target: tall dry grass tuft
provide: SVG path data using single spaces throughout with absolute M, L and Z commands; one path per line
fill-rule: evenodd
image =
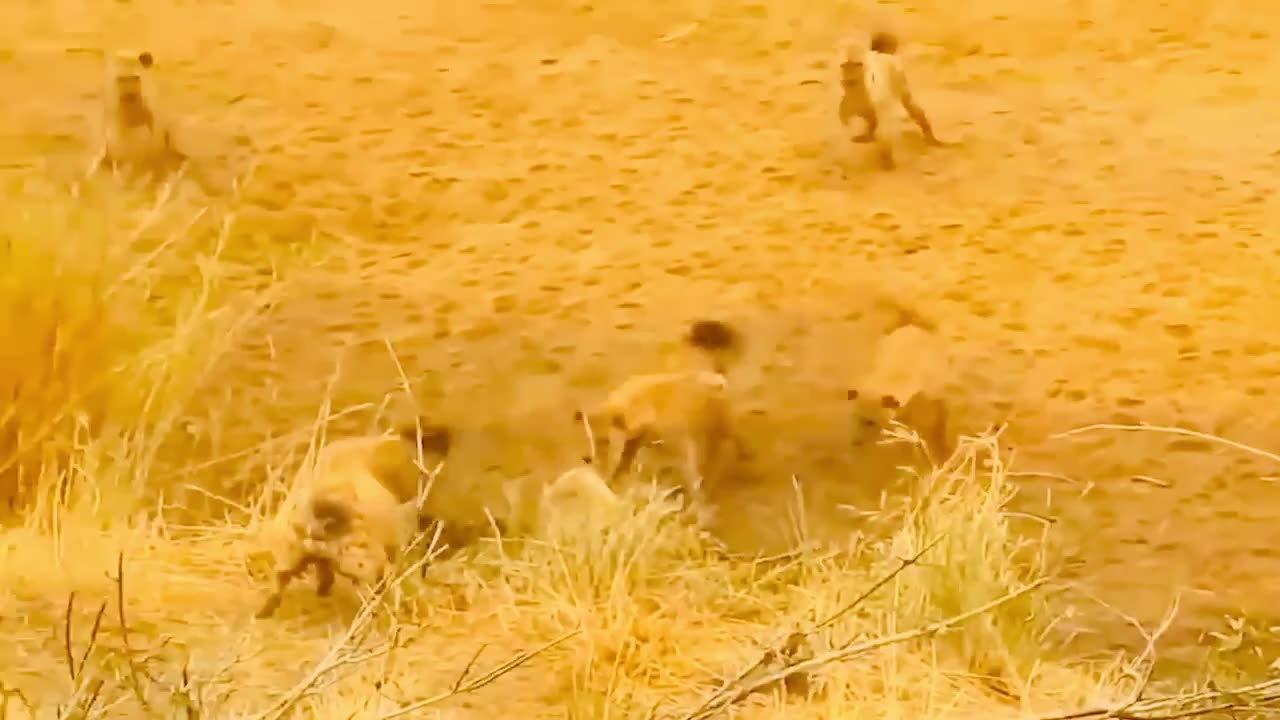
M 939 545 L 929 553 L 929 567 L 896 587 L 896 621 L 919 624 L 935 621 L 986 603 L 1051 572 L 1052 562 L 1048 520 L 1012 515 L 1006 509 L 1017 492 L 1007 475 L 1007 464 L 1001 456 L 998 434 L 966 439 L 942 468 L 922 477 L 902 516 L 902 526 L 889 543 L 892 554 L 903 556 L 918 552 L 936 539 Z M 1050 631 L 1057 616 L 1049 595 L 1038 593 L 1024 596 L 972 622 L 964 632 L 947 638 L 951 653 L 968 665 L 967 669 L 977 675 L 1021 687 L 1050 646 Z M 1017 532 L 1011 522 L 1044 523 L 1039 532 Z
M 31 502 L 43 468 L 64 464 L 79 428 L 96 428 L 117 407 L 120 385 L 108 382 L 113 372 L 139 349 L 143 331 L 137 317 L 146 315 L 135 296 L 117 289 L 116 282 L 128 271 L 128 257 L 113 241 L 106 219 L 68 203 L 5 197 L 0 204 L 0 326 L 0 397 L 5 405 L 0 410 L 0 496 L 7 510 L 18 510 Z
M 270 297 L 232 292 L 221 252 L 236 231 L 233 217 L 200 223 L 202 210 L 172 205 L 165 191 L 128 214 L 58 197 L 7 199 L 0 220 L 7 262 L 0 272 L 0 315 L 7 343 L 0 350 L 6 498 L 26 511 L 27 527 L 5 530 L 0 557 L 0 625 L 13 647 L 0 649 L 0 666 L 28 669 L 0 674 L 0 694 L 19 689 L 34 708 L 64 717 L 289 717 L 414 717 L 461 694 L 476 694 L 470 717 L 495 713 L 574 718 L 671 717 L 689 720 L 735 713 L 751 718 L 912 717 L 1018 717 L 1017 705 L 1055 708 L 1115 702 L 1116 682 L 1047 655 L 1055 608 L 1043 580 L 1050 567 L 1049 537 L 1017 532 L 1007 506 L 1013 491 L 995 438 L 970 439 L 884 518 L 895 531 L 852 548 L 805 547 L 775 558 L 732 557 L 688 521 L 676 500 L 653 487 L 637 487 L 595 506 L 559 505 L 540 495 L 533 521 L 514 536 L 487 541 L 428 567 L 424 578 L 408 566 L 394 586 L 322 600 L 295 592 L 283 617 L 268 624 L 253 619 L 267 588 L 250 580 L 245 565 L 288 471 L 281 470 L 243 517 L 178 526 L 157 509 L 165 488 L 153 485 L 165 443 L 177 433 L 206 372 Z M 808 663 L 798 685 L 788 676 L 781 660 Z M 326 401 L 317 424 L 317 443 L 331 410 Z M 804 527 L 804 507 L 788 508 Z M 795 637 L 799 654 L 782 656 Z
M 0 451 L 0 511 L 48 524 L 53 507 L 66 504 L 78 491 L 87 490 L 97 504 L 104 501 L 106 488 L 128 490 L 121 513 L 145 492 L 144 480 L 164 439 L 171 433 L 203 374 L 258 304 L 236 300 L 224 290 L 218 259 L 234 222 L 200 223 L 206 210 L 171 203 L 171 186 L 129 206 L 71 197 L 51 188 L 36 188 L 0 199 Z

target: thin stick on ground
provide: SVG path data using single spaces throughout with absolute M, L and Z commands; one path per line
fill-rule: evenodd
M 1280 464 L 1280 455 L 1214 435 L 1177 427 L 1148 425 L 1100 424 L 1092 424 L 1052 435 L 1051 439 L 1061 439 L 1096 431 L 1111 431 L 1134 432 L 1139 431 L 1154 432 L 1177 435 L 1194 438 L 1227 446 Z
M 0 683 L 0 720 L 8 720 L 8 707 L 11 699 L 16 699 L 27 713 L 28 717 L 34 717 L 35 713 L 35 708 L 20 689 L 15 688 L 9 689 L 2 683 Z
M 916 564 L 930 550 L 938 545 L 943 538 L 939 537 L 929 543 L 912 557 L 901 560 L 899 566 L 885 575 L 864 592 L 809 629 L 791 633 L 784 639 L 781 647 L 768 649 L 752 664 L 724 683 L 718 691 L 710 696 L 694 713 L 705 711 L 725 692 L 740 685 L 762 668 L 772 665 L 778 657 L 791 658 L 799 645 L 805 643 L 810 636 L 830 626 L 855 609 L 908 568 Z
M 483 643 L 479 645 L 469 661 L 463 668 L 453 686 L 452 691 L 456 693 L 460 688 L 484 650 L 488 647 L 487 643 Z
M 97 611 L 85 649 L 77 663 L 74 657 L 72 635 L 72 623 L 74 612 L 75 592 L 69 594 L 65 612 L 65 624 L 63 636 L 63 647 L 70 677 L 73 683 L 73 691 L 67 706 L 60 707 L 59 717 L 75 717 L 88 718 L 93 708 L 99 700 L 105 681 L 96 677 L 89 685 L 85 684 L 84 669 L 91 653 L 95 649 L 103 617 L 107 608 L 107 602 L 103 602 Z
M 113 579 L 116 586 L 117 606 L 117 617 L 121 634 L 121 638 L 130 675 L 131 686 L 135 696 L 142 707 L 146 709 L 150 707 L 146 699 L 138 674 L 137 667 L 130 642 L 128 625 L 126 617 L 123 562 L 123 551 L 119 551 L 117 559 L 117 572 Z
M 916 564 L 931 550 L 943 541 L 944 536 L 940 536 L 927 543 L 924 547 L 911 557 L 899 560 L 899 565 L 887 574 L 856 598 L 820 622 L 811 630 L 810 634 L 829 626 L 858 607 L 908 568 Z
M 992 611 L 1039 588 L 1048 582 L 1048 578 L 1040 578 L 1014 591 L 968 611 L 914 630 L 906 631 L 855 644 L 847 644 L 835 650 L 804 660 L 789 663 L 748 683 L 743 683 L 736 687 L 728 687 L 718 693 L 696 710 L 682 716 L 679 720 L 705 720 L 721 710 L 747 697 L 758 690 L 797 674 L 811 672 L 832 663 L 846 660 L 878 650 L 885 647 L 939 634 L 971 619 Z
M 1203 717 L 1218 713 L 1234 718 L 1234 711 L 1256 711 L 1280 707 L 1280 680 L 1271 680 L 1232 690 L 1209 690 L 1181 696 L 1155 698 L 1135 703 L 1126 709 L 1109 709 L 1099 708 L 1049 716 L 1041 716 L 1038 720 L 1179 720 L 1184 718 Z
M 463 685 L 461 682 L 470 669 L 475 659 L 479 655 L 478 651 L 449 690 L 427 698 L 413 702 L 398 709 L 381 715 L 377 720 L 391 720 L 413 714 L 453 697 L 473 692 L 488 685 L 534 658 L 565 642 L 581 632 L 581 628 L 575 628 L 532 650 L 520 653 L 476 679 Z
M 1083 711 L 1061 717 L 1057 720 L 1071 720 L 1075 718 L 1098 718 L 1121 719 L 1151 717 L 1132 714 L 1142 704 L 1144 696 L 1154 673 L 1156 658 L 1156 644 L 1170 627 L 1178 612 L 1180 604 L 1180 597 L 1176 596 L 1161 622 L 1153 632 L 1147 632 L 1136 618 L 1113 607 L 1100 599 L 1089 595 L 1091 599 L 1115 613 L 1132 626 L 1141 634 L 1146 642 L 1143 650 L 1135 664 L 1141 667 L 1140 674 L 1134 674 L 1135 685 L 1128 700 L 1116 708 Z M 1202 714 L 1202 711 L 1193 711 L 1170 715 L 1157 716 L 1163 718 L 1189 717 L 1195 715 Z
M 1134 621 L 1139 631 L 1144 637 L 1146 641 L 1143 652 L 1138 659 L 1138 664 L 1145 663 L 1145 667 L 1141 671 L 1141 675 L 1137 679 L 1131 699 L 1117 712 L 1121 714 L 1142 700 L 1153 675 L 1156 661 L 1156 643 L 1167 631 L 1178 613 L 1181 597 L 1175 596 L 1174 600 L 1162 621 L 1153 632 L 1148 633 L 1138 624 Z
M 77 671 L 72 648 L 72 624 L 75 596 L 74 590 L 68 596 L 64 614 L 64 626 L 63 641 L 64 659 L 68 669 L 70 679 L 74 682 L 77 677 Z

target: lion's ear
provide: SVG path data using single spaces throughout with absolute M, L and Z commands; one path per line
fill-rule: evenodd
M 881 400 L 881 406 L 886 409 L 895 410 L 900 407 L 899 401 L 891 395 L 884 395 Z

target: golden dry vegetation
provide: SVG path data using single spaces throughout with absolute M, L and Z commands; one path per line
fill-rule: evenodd
M 1156 653 L 1194 670 L 1208 643 L 1251 678 L 1266 668 L 1280 493 L 1271 406 L 1280 347 L 1266 335 L 1280 257 L 1266 244 L 1280 223 L 1274 185 L 1280 108 L 1264 90 L 1280 68 L 1275 10 L 1241 0 L 827 3 L 526 0 L 522 2 L 19 2 L 0 9 L 0 78 L 11 102 L 0 132 L 0 333 L 0 491 L 16 504 L 0 553 L 0 715 L 51 717 L 477 717 L 680 718 L 793 630 L 813 627 L 929 542 L 940 543 L 855 610 L 811 635 L 817 653 L 959 616 L 1050 578 L 942 636 L 917 638 L 822 667 L 810 694 L 759 694 L 740 703 L 739 717 L 1036 717 L 1123 701 L 1149 660 L 1137 624 L 1151 633 L 1177 596 L 1179 611 Z M 267 587 L 253 561 L 257 527 L 314 434 L 363 432 L 413 408 L 454 425 L 460 442 L 430 502 L 435 515 L 461 522 L 509 512 L 503 484 L 538 485 L 577 461 L 585 446 L 571 413 L 629 373 L 677 363 L 679 330 L 694 317 L 725 317 L 747 332 L 750 353 L 731 378 L 751 471 L 720 497 L 715 541 L 677 523 L 664 503 L 638 494 L 614 516 L 477 546 L 361 606 L 353 590 L 328 603 L 295 591 L 276 620 L 252 619 Z M 938 321 L 959 356 L 951 397 L 963 430 L 1008 424 L 997 440 L 970 441 L 940 473 L 913 480 L 892 471 L 895 452 L 851 453 L 845 395 L 885 322 L 883 297 L 905 300 Z M 827 76 L 835 41 L 884 18 L 903 30 L 914 90 L 949 148 L 927 150 L 909 134 L 895 173 L 874 172 L 869 149 L 840 141 L 830 89 L 801 82 Z M 106 50 L 144 47 L 155 53 L 157 102 L 205 180 L 156 186 L 88 176 Z M 445 697 L 483 644 L 469 678 L 561 637 L 561 642 L 466 696 Z M 1129 647 L 1125 662 L 1085 653 Z

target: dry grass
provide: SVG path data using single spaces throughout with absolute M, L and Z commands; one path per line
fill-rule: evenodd
M 350 589 L 328 602 L 295 588 L 275 621 L 253 619 L 266 588 L 250 569 L 266 514 L 278 499 L 283 472 L 273 473 L 258 502 L 230 516 L 178 527 L 161 510 L 167 488 L 149 486 L 162 447 L 182 430 L 184 406 L 206 370 L 264 299 L 229 291 L 219 249 L 235 231 L 234 219 L 219 220 L 204 239 L 179 209 L 156 202 L 113 224 L 85 215 L 93 205 L 48 195 L 7 200 L 4 230 L 12 262 L 3 272 L 8 346 L 0 381 L 11 395 L 4 424 L 12 476 L 26 480 L 27 522 L 6 530 L 0 550 L 0 613 L 7 642 L 0 653 L 1 717 L 420 717 L 437 708 L 449 718 L 516 711 L 524 718 L 710 717 L 732 705 L 741 717 L 1029 717 L 1057 709 L 1120 703 L 1128 690 L 1119 663 L 1101 669 L 1064 662 L 1053 651 L 1055 607 L 1045 542 L 1019 540 L 1004 509 L 1012 491 L 994 439 L 972 440 L 882 518 L 898 531 L 844 552 L 811 547 L 778 558 L 732 558 L 681 518 L 676 502 L 651 489 L 633 489 L 620 504 L 583 516 L 545 507 L 528 535 L 487 542 L 430 567 L 424 578 L 410 565 L 389 588 Z M 188 234 L 159 232 L 165 217 Z
M 1077 320 L 1113 300 L 1096 286 L 1119 278 L 1115 256 L 1099 253 L 1101 268 L 1027 234 L 1030 227 L 1104 228 L 1079 215 L 993 204 L 948 185 L 970 185 L 1000 203 L 1047 186 L 1075 207 L 1097 192 L 1110 197 L 1106 232 L 1164 237 L 1183 228 L 1157 218 L 1231 217 L 1251 235 L 1268 226 L 1256 202 L 1224 213 L 1203 166 L 1264 173 L 1244 132 L 1202 137 L 1227 66 L 1240 94 L 1270 59 L 1252 5 L 1214 4 L 1214 24 L 1227 40 L 1182 63 L 1181 39 L 1205 34 L 1202 12 L 1154 1 L 1111 11 L 1094 3 L 1022 8 L 924 2 L 912 38 L 934 46 L 918 65 L 923 90 L 955 130 L 981 117 L 986 138 L 922 162 L 925 185 L 859 181 L 854 207 L 812 172 L 828 110 L 803 109 L 818 96 L 790 87 L 829 47 L 833 29 L 859 14 L 851 4 L 814 11 L 769 0 L 691 8 L 687 3 L 491 3 L 474 6 L 241 4 L 90 3 L 77 1 L 8 5 L 10 83 L 39 102 L 20 103 L 5 148 L 45 146 L 5 161 L 52 169 L 81 126 L 63 109 L 97 80 L 76 48 L 122 39 L 154 41 L 190 130 L 204 156 L 219 157 L 244 134 L 263 163 L 257 204 L 219 197 L 240 215 L 192 201 L 182 187 L 120 190 L 110 178 L 66 190 L 24 179 L 0 196 L 0 508 L 23 510 L 0 530 L 0 718 L 434 718 L 913 718 L 1180 717 L 1178 703 L 1144 698 L 1152 657 L 1089 664 L 1056 646 L 1070 598 L 1054 580 L 1054 526 L 1004 511 L 1014 490 L 995 441 L 976 438 L 876 519 L 888 532 L 846 551 L 812 546 L 778 558 L 735 558 L 680 520 L 670 500 L 643 489 L 587 518 L 546 509 L 527 535 L 483 543 L 384 590 L 342 587 L 338 597 L 318 601 L 301 582 L 272 621 L 253 618 L 268 589 L 253 563 L 263 522 L 306 439 L 298 435 L 238 458 L 267 469 L 225 485 L 262 487 L 257 499 L 207 512 L 176 470 L 190 454 L 219 456 L 217 417 L 194 417 L 189 407 L 209 369 L 272 297 L 257 280 L 266 254 L 293 252 L 317 221 L 338 236 L 392 235 L 436 256 L 445 278 L 468 266 L 443 252 L 458 234 L 521 218 L 559 244 L 523 238 L 548 264 L 499 258 L 486 274 L 535 274 L 549 285 L 573 283 L 584 265 L 559 261 L 590 245 L 579 234 L 607 221 L 625 230 L 597 236 L 627 261 L 674 265 L 688 256 L 729 259 L 702 269 L 819 306 L 840 295 L 865 257 L 880 257 L 876 272 L 969 291 L 1014 308 L 1027 288 L 992 257 L 1014 246 L 1082 270 L 1052 278 Z M 1168 135 L 1194 124 L 1195 139 L 1151 157 L 1080 152 L 1079 138 L 1125 138 L 1134 118 L 1198 95 L 1199 116 L 1168 115 Z M 1254 278 L 1257 254 L 1232 254 L 1211 231 L 1162 245 L 1173 261 L 1212 258 L 1215 276 Z M 901 239 L 940 231 L 951 237 L 942 263 L 902 249 Z M 1116 370 L 1161 381 L 1159 338 L 1151 355 L 1112 356 Z M 1268 685 L 1246 693 L 1200 695 L 1207 703 L 1275 702 Z M 1082 51 L 1111 59 L 1106 76 L 1079 72 Z M 1182 317 L 1189 296 L 1169 292 L 1152 307 Z M 609 193 L 578 173 L 583 166 L 629 185 Z M 639 273 L 624 278 L 686 300 L 679 287 Z M 1149 94 L 1150 58 L 1174 64 Z M 733 235 L 780 249 L 753 258 Z M 648 86 L 635 114 L 617 108 L 635 99 L 634 78 Z M 434 306 L 435 296 L 404 292 L 411 302 Z M 660 234 L 676 252 L 648 246 Z M 1009 145 L 1040 146 L 1013 158 Z M 742 92 L 743 81 L 777 97 Z M 743 143 L 723 147 L 727 127 Z M 585 317 L 566 312 L 564 329 Z
M 159 449 L 183 427 L 183 407 L 210 364 L 261 301 L 225 290 L 219 252 L 235 222 L 215 222 L 212 236 L 157 232 L 167 211 L 160 202 L 116 225 L 84 217 L 86 204 L 9 199 L 4 228 L 13 262 L 5 268 L 6 322 L 12 338 L 0 380 L 11 394 L 5 434 L 28 483 L 28 522 L 4 532 L 0 612 L 8 641 L 0 658 L 9 716 L 108 717 L 412 717 L 438 706 L 460 718 L 519 707 L 522 717 L 695 717 L 730 676 L 758 685 L 759 671 L 787 675 L 785 662 L 807 662 L 803 694 L 773 688 L 733 701 L 744 717 L 1014 717 L 1025 709 L 1073 707 L 1121 697 L 1112 670 L 1101 673 L 1049 660 L 1054 616 L 1044 549 L 1016 539 L 1003 508 L 1011 491 L 994 441 L 973 441 L 890 514 L 899 530 L 890 537 L 841 552 L 811 548 L 771 560 L 732 558 L 680 518 L 675 502 L 651 490 L 634 490 L 621 504 L 583 518 L 544 507 L 536 532 L 481 545 L 431 567 L 424 580 L 409 566 L 394 587 L 373 594 L 353 588 L 332 601 L 318 601 L 302 589 L 291 593 L 278 620 L 253 619 L 266 588 L 248 568 L 265 514 L 278 496 L 279 476 L 264 489 L 262 501 L 234 516 L 178 527 L 161 512 L 165 488 L 148 487 Z M 781 660 L 760 653 L 798 632 L 805 640 Z M 859 604 L 850 602 L 886 575 L 893 578 Z M 986 609 L 948 632 L 946 619 Z M 912 567 L 894 569 L 901 559 L 926 550 Z M 174 283 L 185 272 L 199 282 Z M 165 302 L 149 301 L 163 287 Z
M 741 718 L 1015 718 L 1127 705 L 1145 687 L 1147 658 L 1098 666 L 1066 659 L 1054 644 L 1065 601 L 1053 578 L 1051 525 L 1034 543 L 1010 524 L 1033 521 L 1004 512 L 1013 489 L 994 438 L 974 439 L 879 518 L 896 531 L 848 550 L 809 547 L 775 558 L 734 558 L 681 520 L 675 503 L 652 490 L 636 489 L 620 504 L 583 519 L 546 507 L 528 535 L 487 542 L 430 567 L 424 579 L 409 565 L 389 588 L 351 588 L 324 602 L 295 587 L 273 621 L 254 619 L 267 588 L 250 561 L 293 458 L 285 452 L 268 472 L 259 498 L 234 512 L 179 526 L 167 509 L 178 489 L 154 480 L 190 439 L 187 404 L 208 370 L 269 299 L 224 253 L 239 232 L 235 217 L 190 205 L 164 188 L 125 196 L 91 183 L 70 198 L 64 190 L 29 187 L 0 201 L 0 333 L 0 496 L 26 519 L 4 529 L 0 556 L 0 717 L 359 718 L 428 717 L 693 718 L 731 712 Z M 1149 701 L 1130 706 L 1166 714 L 1171 707 Z

